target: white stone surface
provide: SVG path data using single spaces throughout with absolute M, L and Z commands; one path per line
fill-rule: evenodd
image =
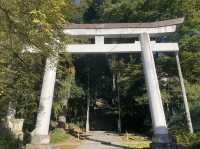
M 95 44 L 103 45 L 104 43 L 104 36 L 95 36 Z
M 163 107 L 161 97 L 158 80 L 156 71 L 154 59 L 152 49 L 153 47 L 150 46 L 150 38 L 148 33 L 144 33 L 140 35 L 141 46 L 142 52 L 142 57 L 144 69 L 146 83 L 148 92 L 151 115 L 153 123 L 154 130 L 154 134 L 168 134 L 168 130 L 167 128 L 165 116 Z
M 51 113 L 53 98 L 54 88 L 56 76 L 56 69 L 57 61 L 58 61 L 56 57 L 50 57 L 52 58 L 47 58 L 46 63 L 44 76 L 43 81 L 41 94 L 40 98 L 39 109 L 37 117 L 36 128 L 34 134 L 34 135 L 43 136 L 48 135 Z
M 72 44 L 66 45 L 66 50 L 60 52 L 68 52 L 73 54 L 90 53 L 134 53 L 141 52 L 141 46 L 139 41 L 134 42 L 136 43 L 132 43 L 124 44 L 126 43 L 120 44 L 102 44 L 104 43 L 104 39 L 100 36 L 99 38 L 98 35 L 95 39 L 96 44 Z M 155 41 L 151 41 L 151 46 L 153 46 L 153 52 L 178 52 L 179 50 L 179 48 L 178 43 L 156 43 Z M 27 47 L 25 51 L 33 53 L 37 53 L 39 52 L 37 49 L 29 47 Z
M 134 53 L 141 52 L 141 49 L 140 42 L 136 42 L 132 44 L 77 44 L 67 45 L 66 47 L 66 51 L 73 54 L 90 53 Z M 151 45 L 154 46 L 153 52 L 173 52 L 179 51 L 179 48 L 177 43 L 159 43 L 151 42 Z
M 150 34 L 152 38 L 153 37 L 154 37 L 164 33 L 171 33 L 176 31 L 176 25 L 171 25 L 173 26 L 166 26 L 154 28 L 123 28 L 105 29 L 65 29 L 64 32 L 65 34 L 75 36 L 93 37 L 96 36 L 103 36 L 107 38 L 122 37 L 136 37 L 140 34 L 145 32 Z
M 24 119 L 19 119 L 11 118 L 7 118 L 7 126 L 8 128 L 13 134 L 17 139 L 23 140 L 23 127 Z

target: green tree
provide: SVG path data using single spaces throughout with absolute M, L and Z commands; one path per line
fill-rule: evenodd
M 49 1 L 37 0 L 39 1 L 30 0 L 26 1 L 22 0 L 15 0 L 11 1 L 1 0 L 0 3 L 0 66 L 0 110 L 1 119 L 5 116 L 8 105 L 8 102 L 12 101 L 16 105 L 17 115 L 19 117 L 26 118 L 28 126 L 32 126 L 34 123 L 37 111 L 42 81 L 42 76 L 44 69 L 45 58 L 50 55 L 58 51 L 63 49 L 65 44 L 69 42 L 69 38 L 63 33 L 64 25 L 73 17 L 70 13 L 72 8 L 71 0 L 53 0 Z M 29 53 L 24 51 L 26 47 L 32 47 L 38 49 L 40 53 Z M 69 56 L 64 58 L 69 60 Z

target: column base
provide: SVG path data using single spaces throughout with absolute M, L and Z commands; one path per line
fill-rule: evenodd
M 48 144 L 39 144 L 41 145 L 37 144 L 27 144 L 26 147 L 26 149 L 53 149 L 52 145 Z
M 35 135 L 36 136 L 32 136 L 31 140 L 31 144 L 27 144 L 26 147 L 26 149 L 52 149 L 52 145 L 50 144 L 50 140 L 49 136 Z
M 152 139 L 151 149 L 177 149 L 177 145 L 175 139 L 171 136 L 168 134 L 155 134 Z
M 178 149 L 176 144 L 172 143 L 152 143 L 151 145 L 151 149 Z

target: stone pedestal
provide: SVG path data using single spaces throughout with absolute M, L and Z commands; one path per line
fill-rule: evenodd
M 66 117 L 64 116 L 59 116 L 58 121 L 58 127 L 61 128 L 65 129 L 66 119 Z
M 14 136 L 15 138 L 20 140 L 23 141 L 23 135 L 24 137 L 23 131 L 23 127 L 24 119 L 16 119 L 13 117 L 7 117 L 7 127 Z
M 175 140 L 172 136 L 164 134 L 155 134 L 152 139 L 151 149 L 177 149 L 176 141 Z
M 32 140 L 31 143 L 32 144 L 27 144 L 26 147 L 26 149 L 53 149 L 51 143 L 50 145 L 50 140 L 49 136 L 33 136 L 31 140 Z

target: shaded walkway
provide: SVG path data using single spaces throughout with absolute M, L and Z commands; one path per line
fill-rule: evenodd
M 90 130 L 95 131 L 117 131 L 117 114 L 114 113 L 113 109 L 109 108 L 96 108 L 95 110 L 90 112 L 91 116 L 90 121 Z

